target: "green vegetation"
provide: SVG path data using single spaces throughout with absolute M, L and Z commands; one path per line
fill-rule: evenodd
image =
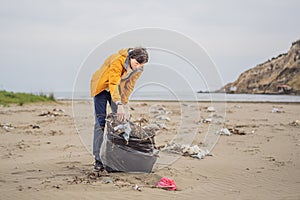
M 25 93 L 19 93 L 9 92 L 4 90 L 0 90 L 0 105 L 7 106 L 10 104 L 17 104 L 21 106 L 26 103 L 39 102 L 46 102 L 55 101 L 54 94 L 51 94 L 48 96 L 42 93 L 38 95 L 31 94 Z

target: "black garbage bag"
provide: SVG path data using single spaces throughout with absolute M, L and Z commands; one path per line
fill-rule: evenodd
M 101 149 L 100 156 L 103 163 L 108 171 L 133 172 L 141 172 L 150 173 L 157 159 L 158 151 L 155 147 L 154 137 L 155 135 L 154 131 L 150 130 L 145 130 L 140 126 L 133 123 L 129 121 L 127 125 L 130 125 L 130 133 L 129 138 L 124 137 L 125 131 L 124 129 L 120 129 L 116 130 L 115 128 L 120 124 L 117 120 L 115 116 L 110 115 L 107 119 L 106 124 L 106 131 L 104 135 L 103 143 Z

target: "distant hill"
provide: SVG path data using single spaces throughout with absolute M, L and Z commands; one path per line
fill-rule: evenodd
M 262 94 L 295 94 L 300 95 L 300 40 L 292 43 L 292 45 L 288 52 L 280 55 L 254 67 L 244 72 L 239 76 L 237 80 L 232 83 L 229 83 L 220 89 L 218 92 L 234 93 Z

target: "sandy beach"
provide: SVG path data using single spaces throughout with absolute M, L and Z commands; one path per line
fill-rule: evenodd
M 132 173 L 112 173 L 96 177 L 92 175 L 93 157 L 82 143 L 75 126 L 71 101 L 59 101 L 55 103 L 44 103 L 28 104 L 21 106 L 0 107 L 0 147 L 1 155 L 0 160 L 0 189 L 1 199 L 120 199 L 206 199 L 300 199 L 300 128 L 299 119 L 300 107 L 298 103 L 226 103 L 226 115 L 224 127 L 237 132 L 229 136 L 221 135 L 217 143 L 211 152 L 212 156 L 206 156 L 203 160 L 182 155 L 172 164 L 148 174 Z M 164 121 L 167 128 L 162 129 L 157 137 L 157 146 L 166 145 L 172 138 L 182 118 L 180 118 L 180 111 L 174 102 L 130 102 L 132 118 L 144 117 L 149 120 L 148 112 L 150 107 L 158 104 L 168 111 L 168 120 Z M 207 118 L 212 114 L 206 110 L 211 104 L 202 102 L 200 105 L 201 117 L 184 121 L 186 127 L 197 127 L 197 133 L 191 144 L 200 146 L 211 123 Z M 164 176 L 173 179 L 178 187 L 177 191 L 169 191 L 155 187 L 157 182 Z M 86 117 L 86 127 L 78 127 L 92 130 L 93 120 L 93 113 L 88 112 L 91 108 L 91 102 L 77 102 L 90 117 Z M 133 189 L 136 185 L 140 187 L 141 191 Z

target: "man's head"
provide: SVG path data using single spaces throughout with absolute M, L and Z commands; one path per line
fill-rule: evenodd
M 148 53 L 145 48 L 134 48 L 130 53 L 130 65 L 133 70 L 137 69 L 141 67 L 146 63 L 148 62 Z

